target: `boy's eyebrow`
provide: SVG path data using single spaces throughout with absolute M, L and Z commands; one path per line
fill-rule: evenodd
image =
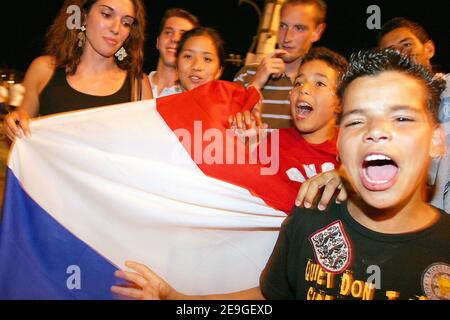
M 391 111 L 407 111 L 417 113 L 421 113 L 421 110 L 419 110 L 415 108 L 405 105 L 395 105 L 390 107 Z
M 327 78 L 328 80 L 328 76 L 324 74 L 320 73 L 316 73 L 313 75 L 325 78 Z
M 415 108 L 409 106 L 403 105 L 394 105 L 389 107 L 389 111 L 393 112 L 398 111 L 407 111 L 417 113 L 421 113 L 421 111 Z M 364 108 L 356 108 L 356 109 L 349 111 L 345 112 L 342 114 L 342 118 L 343 118 L 350 115 L 359 114 L 363 114 L 367 113 Z
M 358 109 L 354 109 L 350 111 L 344 112 L 343 113 L 341 117 L 342 119 L 350 115 L 357 114 L 363 114 L 365 113 L 363 109 L 359 108 L 360 109 L 356 108 Z
M 412 41 L 413 39 L 411 37 L 407 37 L 403 39 L 399 42 L 402 43 L 409 41 Z
M 404 44 L 404 43 L 409 41 L 413 41 L 413 38 L 409 37 L 405 37 L 407 38 L 404 38 L 401 40 L 396 44 L 391 45 L 386 48 L 389 49 L 395 49 L 398 44 Z
M 320 73 L 314 73 L 314 76 L 317 76 L 328 79 L 328 76 L 324 74 Z M 296 77 L 294 82 L 298 80 L 300 78 L 304 76 L 304 75 L 305 74 L 301 73 L 296 76 L 298 77 Z

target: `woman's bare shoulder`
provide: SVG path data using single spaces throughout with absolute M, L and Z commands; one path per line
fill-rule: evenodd
M 53 72 L 55 68 L 55 58 L 51 56 L 45 55 L 44 56 L 40 56 L 34 59 L 30 65 L 28 69 L 28 71 L 37 71 L 47 73 L 53 73 Z
M 41 90 L 48 82 L 52 76 L 54 72 L 55 68 L 55 58 L 51 56 L 39 56 L 33 60 L 28 69 L 26 73 L 24 81 L 26 85 L 31 85 L 36 87 Z

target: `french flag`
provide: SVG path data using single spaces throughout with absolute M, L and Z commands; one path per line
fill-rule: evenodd
M 192 91 L 164 98 L 60 114 L 32 122 L 32 138 L 17 139 L 9 157 L 4 207 L 0 230 L 0 299 L 115 299 L 109 288 L 119 282 L 112 274 L 128 260 L 139 261 L 149 266 L 180 291 L 190 294 L 203 294 L 234 291 L 258 286 L 259 275 L 272 251 L 281 224 L 293 203 L 291 198 L 298 192 L 274 175 L 261 173 L 272 165 L 271 161 L 235 161 L 242 155 L 248 160 L 251 151 L 239 149 L 239 143 L 226 131 L 228 115 L 250 108 L 259 100 L 259 93 L 228 82 L 214 81 Z

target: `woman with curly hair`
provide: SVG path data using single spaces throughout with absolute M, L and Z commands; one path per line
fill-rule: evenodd
M 143 75 L 142 69 L 145 34 L 145 10 L 142 0 L 66 0 L 57 17 L 47 33 L 47 44 L 44 55 L 37 58 L 32 62 L 26 73 L 23 84 L 26 90 L 23 102 L 20 107 L 5 118 L 6 133 L 11 140 L 22 136 L 22 132 L 26 135 L 30 134 L 29 119 L 34 117 L 75 110 L 152 98 L 151 88 L 147 77 Z M 78 29 L 69 26 L 71 8 L 79 8 L 81 25 Z

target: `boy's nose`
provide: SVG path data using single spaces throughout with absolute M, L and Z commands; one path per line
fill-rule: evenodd
M 299 87 L 299 93 L 302 95 L 311 95 L 311 88 L 309 84 L 305 83 Z
M 389 127 L 390 127 L 386 120 L 382 119 L 377 119 L 379 120 L 372 120 L 369 124 L 368 129 L 364 136 L 364 141 L 368 143 L 383 143 L 388 141 L 391 139 L 391 135 Z

